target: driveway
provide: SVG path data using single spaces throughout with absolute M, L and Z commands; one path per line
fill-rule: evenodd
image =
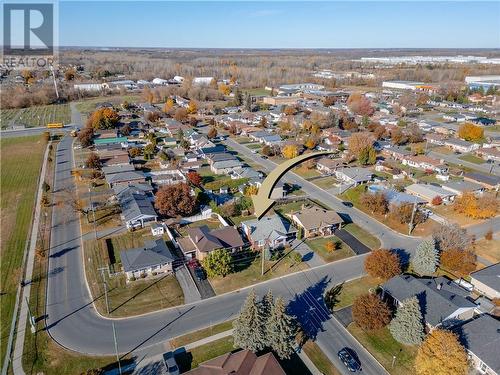
M 349 246 L 355 253 L 357 255 L 365 254 L 370 252 L 372 250 L 367 246 L 365 245 L 350 233 L 347 231 L 343 229 L 338 230 L 338 229 L 334 231 L 335 236 L 336 236 Z
M 188 269 L 192 278 L 194 281 L 197 287 L 202 299 L 210 298 L 215 296 L 215 293 L 211 285 L 208 280 L 208 278 L 202 279 L 204 280 L 199 280 L 196 276 L 193 269 L 189 268 Z
M 352 306 L 348 306 L 341 309 L 337 310 L 336 309 L 333 313 L 334 317 L 345 327 L 348 327 L 352 322 L 353 321 L 352 316 Z
M 325 264 L 325 261 L 310 248 L 304 240 L 300 240 L 294 239 L 291 243 L 291 248 L 302 256 L 302 261 L 312 268 L 318 266 Z
M 201 296 L 195 283 L 191 276 L 189 271 L 185 264 L 182 265 L 175 270 L 175 275 L 179 283 L 184 295 L 184 303 L 189 303 L 201 300 Z

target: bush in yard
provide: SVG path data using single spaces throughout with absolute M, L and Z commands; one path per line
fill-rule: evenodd
M 88 157 L 85 162 L 85 166 L 88 168 L 95 169 L 99 169 L 101 166 L 100 158 L 99 157 L 96 153 L 92 152 Z
M 485 239 L 489 241 L 491 241 L 493 238 L 493 231 L 490 229 L 485 235 Z
M 379 249 L 371 252 L 367 257 L 365 261 L 365 269 L 367 273 L 371 276 L 380 278 L 384 280 L 387 280 L 397 275 L 401 274 L 401 266 L 399 257 L 394 253 L 388 250 L 384 249 Z
M 390 208 L 390 216 L 396 221 L 402 224 L 407 224 L 411 223 L 413 217 L 413 224 L 416 225 L 423 223 L 426 219 L 426 216 L 419 210 L 414 210 L 414 205 L 410 203 L 405 203 L 401 204 L 392 204 Z
M 398 307 L 394 318 L 389 325 L 389 329 L 394 339 L 402 344 L 411 345 L 419 345 L 425 336 L 423 318 L 418 299 L 414 296 L 402 302 L 402 305 Z
M 88 127 L 79 131 L 77 138 L 78 140 L 84 148 L 89 147 L 92 143 L 92 139 L 94 134 L 94 130 L 92 127 Z
M 387 304 L 384 302 L 377 296 L 373 294 L 367 294 L 357 297 L 352 306 L 352 311 L 353 321 L 361 328 L 369 331 L 383 328 L 390 322 L 391 316 L 391 312 Z
M 415 360 L 415 369 L 417 375 L 466 375 L 468 372 L 468 360 L 466 352 L 464 348 L 460 343 L 456 334 L 447 330 L 437 328 L 430 332 L 418 350 Z
M 219 249 L 211 252 L 202 260 L 202 264 L 206 271 L 208 276 L 211 277 L 220 276 L 224 277 L 231 273 L 233 269 L 232 266 L 232 257 L 229 251 L 224 249 Z
M 295 251 L 294 251 L 292 255 L 292 259 L 294 262 L 295 263 L 301 263 L 303 258 L 301 254 Z
M 465 215 L 474 219 L 485 219 L 493 217 L 498 213 L 499 207 L 499 203 L 497 199 L 492 195 L 485 195 L 481 197 L 476 197 L 473 193 L 469 192 L 464 192 L 461 196 L 456 198 L 453 206 L 454 210 Z
M 386 195 L 380 192 L 375 194 L 369 193 L 363 193 L 360 197 L 360 204 L 368 209 L 372 214 L 376 213 L 382 215 L 386 214 L 388 210 L 388 201 Z
M 49 192 L 50 190 L 50 185 L 46 182 L 44 181 L 42 185 L 42 190 L 45 192 Z
M 202 177 L 199 173 L 194 171 L 191 171 L 186 174 L 187 178 L 190 183 L 195 186 L 198 187 L 201 185 L 202 181 Z
M 433 204 L 431 205 L 437 206 L 441 205 L 443 201 L 441 197 L 441 196 L 438 195 L 433 198 L 431 203 Z
M 431 238 L 430 240 L 424 240 L 418 245 L 414 254 L 411 258 L 411 264 L 414 271 L 421 275 L 430 275 L 434 273 L 438 265 L 439 259 L 439 254 L 436 248 L 435 244 L 435 240 Z

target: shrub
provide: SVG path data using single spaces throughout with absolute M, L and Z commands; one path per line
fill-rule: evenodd
M 391 321 L 391 312 L 387 304 L 381 300 L 378 296 L 371 294 L 360 295 L 354 302 L 352 309 L 353 321 L 364 330 L 374 330 L 383 328 Z
M 397 275 L 401 274 L 401 269 L 400 260 L 397 254 L 385 249 L 379 249 L 371 252 L 367 257 L 365 261 L 365 269 L 368 274 L 373 277 L 377 277 L 382 279 L 387 280 Z

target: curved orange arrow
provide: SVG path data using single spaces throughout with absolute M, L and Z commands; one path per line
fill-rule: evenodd
M 303 161 L 323 155 L 333 154 L 335 151 L 320 151 L 301 155 L 286 161 L 277 166 L 274 170 L 270 172 L 263 182 L 257 194 L 252 196 L 255 214 L 259 220 L 272 206 L 276 202 L 270 198 L 271 192 L 276 184 L 285 173 L 298 164 L 302 163 Z

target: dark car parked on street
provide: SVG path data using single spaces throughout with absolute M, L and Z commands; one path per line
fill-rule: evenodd
M 344 364 L 350 372 L 354 372 L 361 371 L 361 365 L 355 351 L 347 347 L 343 347 L 338 353 L 339 358 Z

